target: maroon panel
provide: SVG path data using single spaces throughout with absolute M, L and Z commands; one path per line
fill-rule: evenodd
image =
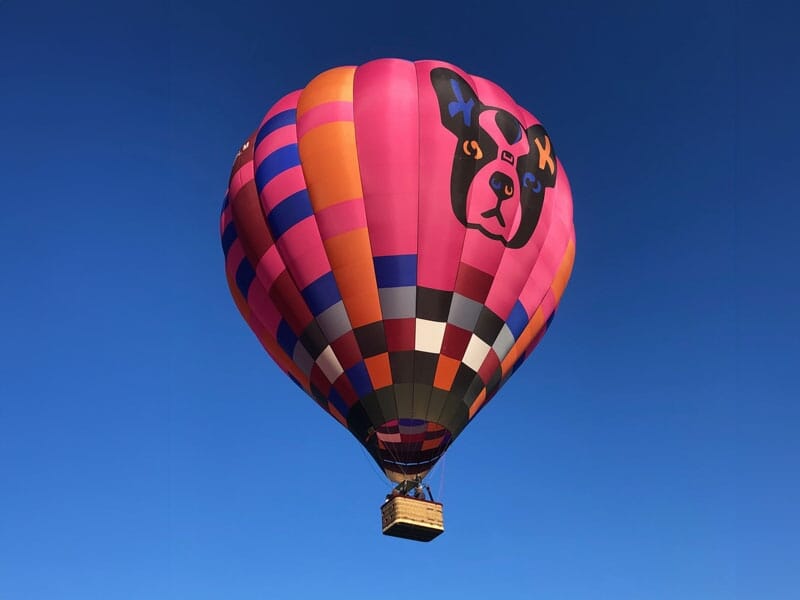
M 498 357 L 494 350 L 495 349 L 490 349 L 485 359 L 478 372 L 478 374 L 485 385 L 487 384 L 494 373 L 500 366 L 500 362 Z
M 326 398 L 329 395 L 332 385 L 324 374 L 319 366 L 315 363 L 312 367 L 310 374 L 310 381 Z
M 459 360 L 463 359 L 464 353 L 471 338 L 472 332 L 463 329 L 452 324 L 448 323 L 445 330 L 441 354 Z
M 257 265 L 269 247 L 273 245 L 273 241 L 267 226 L 254 180 L 241 187 L 235 197 L 229 200 L 232 214 L 240 240 L 251 265 Z M 253 155 L 255 134 L 249 138 L 245 149 L 240 152 L 235 161 L 231 174 L 236 174 L 246 163 L 253 161 Z
M 313 320 L 313 316 L 291 277 L 288 271 L 283 271 L 277 278 L 269 291 L 269 295 L 277 307 L 279 312 L 287 322 L 295 334 L 299 336 Z
M 415 329 L 416 323 L 414 318 L 409 318 L 405 319 L 391 319 L 383 321 L 387 347 L 389 352 L 394 352 L 414 350 L 415 342 Z
M 344 370 L 349 369 L 362 360 L 360 349 L 354 333 L 350 330 L 330 344 L 332 349 Z
M 462 262 L 460 265 L 455 288 L 455 292 L 482 304 L 484 303 L 487 297 L 493 281 L 493 276 Z
M 335 381 L 333 386 L 342 397 L 348 407 L 351 407 L 359 401 L 359 397 L 357 393 L 344 372 Z

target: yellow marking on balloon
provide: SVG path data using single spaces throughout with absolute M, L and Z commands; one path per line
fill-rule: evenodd
M 462 149 L 465 154 L 472 157 L 476 160 L 479 160 L 483 158 L 483 154 L 482 150 L 480 146 L 476 140 L 465 140 L 462 146 Z
M 549 167 L 551 173 L 555 173 L 555 167 L 553 159 L 551 155 L 552 151 L 550 140 L 548 136 L 544 136 L 544 148 L 542 145 L 538 137 L 534 140 L 539 152 L 539 169 L 544 171 L 545 165 Z

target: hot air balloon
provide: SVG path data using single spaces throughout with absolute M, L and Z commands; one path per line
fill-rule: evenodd
M 380 59 L 361 65 L 332 68 L 276 102 L 236 155 L 221 216 L 221 234 L 228 284 L 239 311 L 276 364 L 326 412 L 342 424 L 364 446 L 397 489 L 383 507 L 384 533 L 428 540 L 442 531 L 441 506 L 418 492 L 424 477 L 468 424 L 530 354 L 548 328 L 571 273 L 576 251 L 570 186 L 549 135 L 540 122 L 497 85 L 444 62 Z

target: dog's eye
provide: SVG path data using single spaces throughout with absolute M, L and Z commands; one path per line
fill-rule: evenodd
M 483 158 L 483 152 L 480 146 L 476 140 L 465 140 L 462 146 L 463 152 L 467 155 L 472 157 L 476 160 L 479 160 Z

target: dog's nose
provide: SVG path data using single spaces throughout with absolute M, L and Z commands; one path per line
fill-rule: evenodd
M 500 202 L 501 201 L 506 200 L 512 196 L 514 192 L 514 181 L 507 175 L 500 172 L 495 172 L 491 175 L 489 183 L 491 187 Z

